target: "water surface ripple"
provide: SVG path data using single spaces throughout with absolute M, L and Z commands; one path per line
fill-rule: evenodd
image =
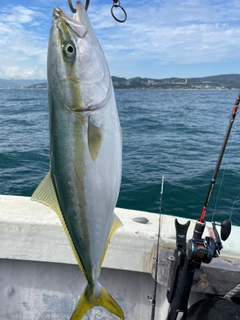
M 123 134 L 123 173 L 121 190 L 117 206 L 125 208 L 147 211 L 158 213 L 159 209 L 159 196 L 162 174 L 166 175 L 165 180 L 162 209 L 162 213 L 193 218 L 198 218 L 205 200 L 209 186 L 237 94 L 237 90 L 116 90 L 115 92 Z M 1 126 L 0 145 L 0 193 L 16 195 L 30 196 L 38 184 L 49 171 L 49 144 L 47 91 L 41 90 L 0 90 L 0 122 Z M 237 115 L 210 204 L 207 217 L 210 221 L 214 212 L 216 220 L 222 220 L 231 217 L 234 224 L 240 225 L 240 152 L 239 115 Z

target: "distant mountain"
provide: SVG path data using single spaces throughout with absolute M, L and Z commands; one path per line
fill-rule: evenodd
M 21 88 L 26 87 L 46 81 L 47 80 L 41 80 L 37 79 L 31 80 L 24 80 L 20 79 L 14 80 L 0 79 L 0 88 Z
M 204 77 L 192 78 L 176 78 L 176 77 L 160 79 L 146 78 L 137 77 L 128 79 L 121 77 L 112 76 L 113 86 L 117 89 L 227 89 L 240 88 L 240 74 L 228 74 L 226 75 L 220 75 Z M 0 88 L 16 88 L 39 89 L 47 89 L 47 84 L 46 80 L 8 80 L 0 79 Z
M 197 78 L 169 78 L 161 79 L 145 78 L 137 77 L 129 79 L 114 77 L 112 77 L 114 87 L 117 88 L 155 89 L 225 89 L 240 88 L 240 74 L 230 74 L 226 75 L 220 75 Z
M 28 87 L 30 89 L 47 89 L 47 82 L 42 83 L 34 84 Z

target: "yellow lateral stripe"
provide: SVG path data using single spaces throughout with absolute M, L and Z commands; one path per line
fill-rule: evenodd
M 51 176 L 51 175 L 50 171 L 47 175 L 41 182 L 37 188 L 34 192 L 31 198 L 31 200 L 39 202 L 49 207 L 56 212 L 62 224 L 64 230 L 66 234 L 75 257 L 85 277 L 86 277 L 86 273 L 84 269 L 83 265 L 78 254 L 76 250 L 70 234 L 68 230 L 63 216 L 60 207 L 59 203 L 54 186 Z

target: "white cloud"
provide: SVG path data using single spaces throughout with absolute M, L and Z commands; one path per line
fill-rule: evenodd
M 1 78 L 24 79 L 46 79 L 46 74 L 45 70 L 41 69 L 40 67 L 36 67 L 24 68 L 16 66 L 4 67 L 4 66 L 0 68 L 0 76 Z M 7 78 L 6 76 L 7 74 Z
M 4 23 L 9 23 L 13 25 L 29 23 L 33 21 L 35 14 L 35 12 L 27 8 L 20 6 L 14 6 L 11 11 L 9 14 L 9 12 L 6 8 L 2 10 L 1 19 L 3 22 Z
M 240 46 L 239 42 L 240 30 L 240 24 L 237 15 L 233 13 L 240 9 L 240 3 L 233 1 L 229 1 L 225 3 L 202 1 L 194 0 L 196 1 L 181 1 L 155 2 L 151 2 L 151 6 L 138 6 L 128 9 L 128 22 L 123 26 L 116 25 L 110 32 L 100 33 L 103 29 L 102 22 L 98 22 L 99 18 L 93 20 L 97 33 L 110 61 L 116 60 L 121 61 L 131 59 L 142 61 L 152 59 L 164 64 L 173 62 L 183 64 L 220 61 L 224 59 L 240 58 Z
M 110 65 L 112 73 L 116 75 L 120 64 L 122 70 L 126 69 L 125 76 L 129 77 L 128 68 L 133 73 L 137 74 L 133 66 L 141 71 L 141 66 L 147 63 L 151 63 L 158 67 L 162 65 L 183 64 L 213 63 L 219 61 L 240 59 L 240 22 L 237 14 L 240 10 L 240 2 L 236 0 L 171 0 L 165 1 L 153 0 L 149 2 L 142 0 L 135 2 L 130 2 L 126 0 L 120 2 L 127 12 L 128 18 L 126 22 L 122 24 L 117 23 L 111 16 L 111 1 L 91 0 L 89 10 L 90 18 L 97 36 L 101 43 Z M 19 5 L 0 9 L 0 77 L 9 78 L 23 77 L 28 78 L 46 78 L 46 67 L 48 35 L 51 24 L 51 18 L 53 7 L 53 1 L 47 0 L 39 0 L 38 5 L 43 4 L 41 8 L 32 5 L 27 8 Z M 66 3 L 62 1 L 58 4 L 69 13 Z
M 11 9 L 7 8 L 3 8 L 0 12 L 0 57 L 1 61 L 0 68 L 0 76 L 6 78 L 46 78 L 46 63 L 47 41 L 47 37 L 39 36 L 36 29 L 36 23 L 39 18 L 39 12 L 20 6 L 16 6 Z

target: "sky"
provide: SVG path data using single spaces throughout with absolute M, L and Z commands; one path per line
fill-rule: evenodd
M 129 78 L 136 77 L 146 77 L 156 79 L 175 77 L 183 78 L 208 76 L 223 74 L 240 73 L 240 0 L 234 0 L 137 0 L 133 1 L 121 0 L 121 4 L 127 13 L 127 20 L 123 23 L 116 22 L 111 15 L 111 7 L 114 0 L 90 0 L 88 13 L 96 35 L 106 56 L 112 76 Z M 67 0 L 0 0 L 0 78 L 7 79 L 46 79 L 48 37 L 52 21 L 52 13 L 54 6 L 58 6 L 68 14 L 72 15 Z M 121 9 L 115 9 L 116 16 L 122 18 Z M 74 6 L 76 1 L 72 0 Z

